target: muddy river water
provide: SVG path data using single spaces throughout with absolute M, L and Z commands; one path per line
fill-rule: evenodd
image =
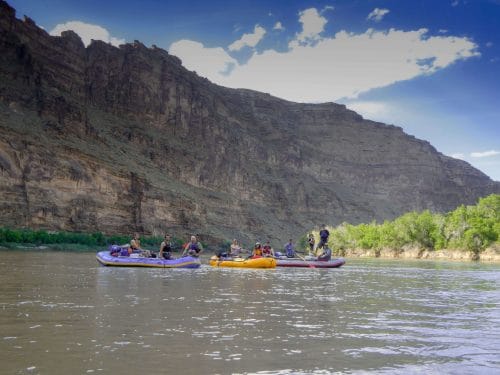
M 205 264 L 198 270 L 99 267 L 92 253 L 38 252 L 0 252 L 0 374 L 219 374 L 242 373 L 285 374 L 373 373 L 396 374 L 403 373 L 500 374 L 500 265 L 465 263 L 414 261 L 350 260 L 340 269 L 321 270 L 309 268 L 264 270 L 214 269 Z

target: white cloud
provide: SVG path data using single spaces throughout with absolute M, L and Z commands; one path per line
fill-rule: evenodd
M 50 35 L 59 36 L 63 31 L 72 30 L 80 36 L 85 46 L 89 45 L 92 39 L 96 40 L 100 40 L 105 42 L 110 43 L 115 46 L 118 46 L 125 43 L 125 40 L 111 36 L 108 30 L 98 25 L 90 24 L 79 21 L 70 21 L 65 23 L 56 25 L 50 32 Z
M 236 65 L 237 61 L 230 56 L 222 47 L 208 48 L 201 43 L 188 40 L 181 40 L 172 44 L 169 49 L 170 53 L 181 58 L 183 64 L 187 69 L 196 71 L 200 75 L 215 80 L 214 77 L 222 77 L 230 72 Z
M 198 43 L 195 51 L 183 48 L 171 48 L 170 52 L 180 57 L 188 69 L 195 69 L 216 83 L 233 88 L 247 88 L 269 93 L 279 97 L 298 102 L 317 102 L 337 100 L 341 98 L 356 98 L 360 93 L 424 75 L 431 74 L 452 64 L 457 61 L 480 55 L 474 42 L 466 38 L 446 35 L 431 36 L 426 29 L 407 31 L 391 29 L 387 31 L 377 31 L 370 29 L 363 33 L 358 34 L 341 31 L 332 36 L 320 36 L 327 21 L 315 10 L 308 9 L 300 13 L 300 20 L 303 25 L 303 30 L 295 35 L 295 39 L 290 42 L 288 50 L 281 52 L 271 49 L 253 53 L 245 63 L 240 64 L 221 48 L 217 52 Z M 202 69 L 206 59 L 213 59 L 213 66 L 209 69 Z M 183 44 L 197 42 L 181 41 L 172 45 L 178 47 Z M 228 75 L 228 64 L 234 67 Z
M 454 0 L 453 2 L 452 0 L 451 6 L 454 7 L 458 6 L 459 5 L 459 1 L 458 0 Z
M 334 6 L 328 5 L 324 7 L 321 12 L 324 13 L 322 12 L 329 11 L 333 11 L 335 9 Z
M 488 150 L 490 151 L 478 152 L 472 152 L 470 155 L 471 157 L 476 158 L 480 158 L 489 157 L 493 156 L 500 155 L 500 151 L 492 150 Z
M 490 48 L 491 47 L 494 45 L 493 42 L 487 42 L 486 45 L 486 47 Z
M 295 44 L 305 44 L 313 42 L 320 39 L 319 34 L 324 31 L 324 27 L 328 21 L 326 18 L 319 14 L 316 8 L 310 8 L 303 11 L 299 12 L 299 21 L 302 25 L 302 31 L 296 35 Z
M 455 153 L 450 155 L 449 156 L 456 159 L 466 160 L 465 159 L 465 155 L 462 153 Z
M 390 10 L 386 9 L 375 8 L 367 17 L 368 20 L 372 20 L 376 22 L 380 22 L 383 18 L 384 16 L 390 12 Z
M 439 29 L 439 33 L 445 34 L 449 32 L 448 31 L 447 29 Z
M 279 22 L 276 22 L 273 28 L 273 30 L 284 30 L 284 28 L 281 22 L 277 21 Z
M 255 47 L 262 39 L 266 33 L 266 31 L 262 26 L 256 25 L 253 33 L 246 33 L 238 40 L 229 45 L 228 49 L 231 51 L 237 51 L 241 49 L 246 46 L 251 47 Z
M 381 102 L 369 101 L 353 101 L 355 102 L 350 102 L 346 104 L 347 108 L 348 108 L 360 114 L 365 118 L 376 119 L 387 115 L 390 111 L 386 103 Z

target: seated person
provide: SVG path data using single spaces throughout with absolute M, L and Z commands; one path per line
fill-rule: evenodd
M 273 257 L 275 256 L 273 248 L 271 246 L 269 241 L 266 241 L 266 242 L 262 249 L 262 255 L 265 257 Z
M 322 254 L 319 255 L 317 259 L 319 261 L 329 261 L 331 260 L 332 252 L 330 248 L 324 246 Z
M 286 257 L 290 258 L 294 258 L 295 256 L 295 252 L 293 244 L 292 239 L 289 239 L 289 243 L 285 245 L 284 250 Z
M 130 245 L 128 251 L 129 254 L 138 254 L 143 257 L 151 257 L 151 252 L 148 250 L 143 250 L 140 246 L 140 237 L 138 233 L 134 233 L 133 239 L 130 241 Z
M 233 257 L 237 257 L 241 254 L 242 250 L 242 249 L 239 245 L 237 240 L 235 239 L 233 239 L 233 241 L 230 247 L 230 249 L 229 256 Z
M 190 242 L 187 243 L 182 254 L 182 257 L 187 256 L 187 255 L 195 257 L 199 257 L 203 251 L 203 248 L 200 242 L 198 242 L 196 236 L 192 235 L 191 238 Z
M 263 253 L 262 247 L 260 243 L 261 242 L 256 242 L 256 243 L 252 252 L 251 258 L 258 258 L 262 257 Z
M 161 242 L 159 253 L 159 258 L 166 259 L 172 259 L 171 250 L 172 252 L 171 237 L 168 233 L 164 237 L 164 241 Z
M 129 253 L 138 253 L 142 252 L 142 249 L 140 247 L 140 238 L 138 233 L 134 233 L 132 240 L 130 242 L 129 249 Z

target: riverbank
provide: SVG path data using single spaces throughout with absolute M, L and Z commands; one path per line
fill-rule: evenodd
M 70 243 L 46 244 L 41 245 L 28 243 L 0 243 L 0 250 L 11 251 L 53 251 L 76 252 L 96 252 L 102 250 L 102 248 L 99 248 L 94 245 L 90 245 Z
M 477 261 L 484 262 L 491 262 L 500 263 L 500 245 L 496 244 L 479 253 L 456 249 L 429 250 L 412 247 L 406 247 L 399 249 L 384 248 L 379 250 L 355 248 L 336 252 L 335 256 L 340 256 L 350 258 L 367 258 L 398 259 L 405 260 L 412 259 L 454 261 L 473 262 Z M 0 250 L 11 251 L 50 251 L 73 252 L 83 252 L 96 253 L 103 250 L 103 248 L 88 245 L 78 244 L 49 244 L 43 245 L 11 243 L 1 243 Z M 204 252 L 204 258 L 214 255 L 214 251 L 208 250 Z M 174 252 L 173 256 L 179 256 L 180 252 Z
M 404 247 L 401 249 L 383 248 L 378 250 L 357 248 L 351 249 L 346 249 L 341 251 L 336 255 L 355 258 L 374 258 L 397 259 L 413 259 L 436 260 L 469 261 L 494 262 L 500 262 L 500 245 L 496 244 L 478 253 L 471 251 L 456 249 L 451 249 L 431 250 L 414 247 Z

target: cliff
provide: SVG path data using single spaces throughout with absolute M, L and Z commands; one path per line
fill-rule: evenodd
M 228 238 L 285 240 L 321 223 L 336 224 L 346 221 L 353 223 L 391 218 L 410 210 L 448 211 L 463 203 L 472 205 L 478 197 L 500 192 L 500 185 L 465 162 L 444 156 L 426 142 L 407 135 L 400 128 L 370 121 L 338 104 L 305 104 L 293 103 L 258 92 L 220 87 L 184 69 L 179 59 L 156 47 L 148 48 L 138 41 L 117 47 L 95 40 L 86 48 L 75 33 L 68 31 L 57 37 L 50 36 L 30 19 L 18 20 L 11 6 L 0 0 L 0 205 L 2 212 L 0 226 L 127 233 L 134 231 L 159 234 L 167 230 L 179 234 L 202 233 L 206 240 Z

